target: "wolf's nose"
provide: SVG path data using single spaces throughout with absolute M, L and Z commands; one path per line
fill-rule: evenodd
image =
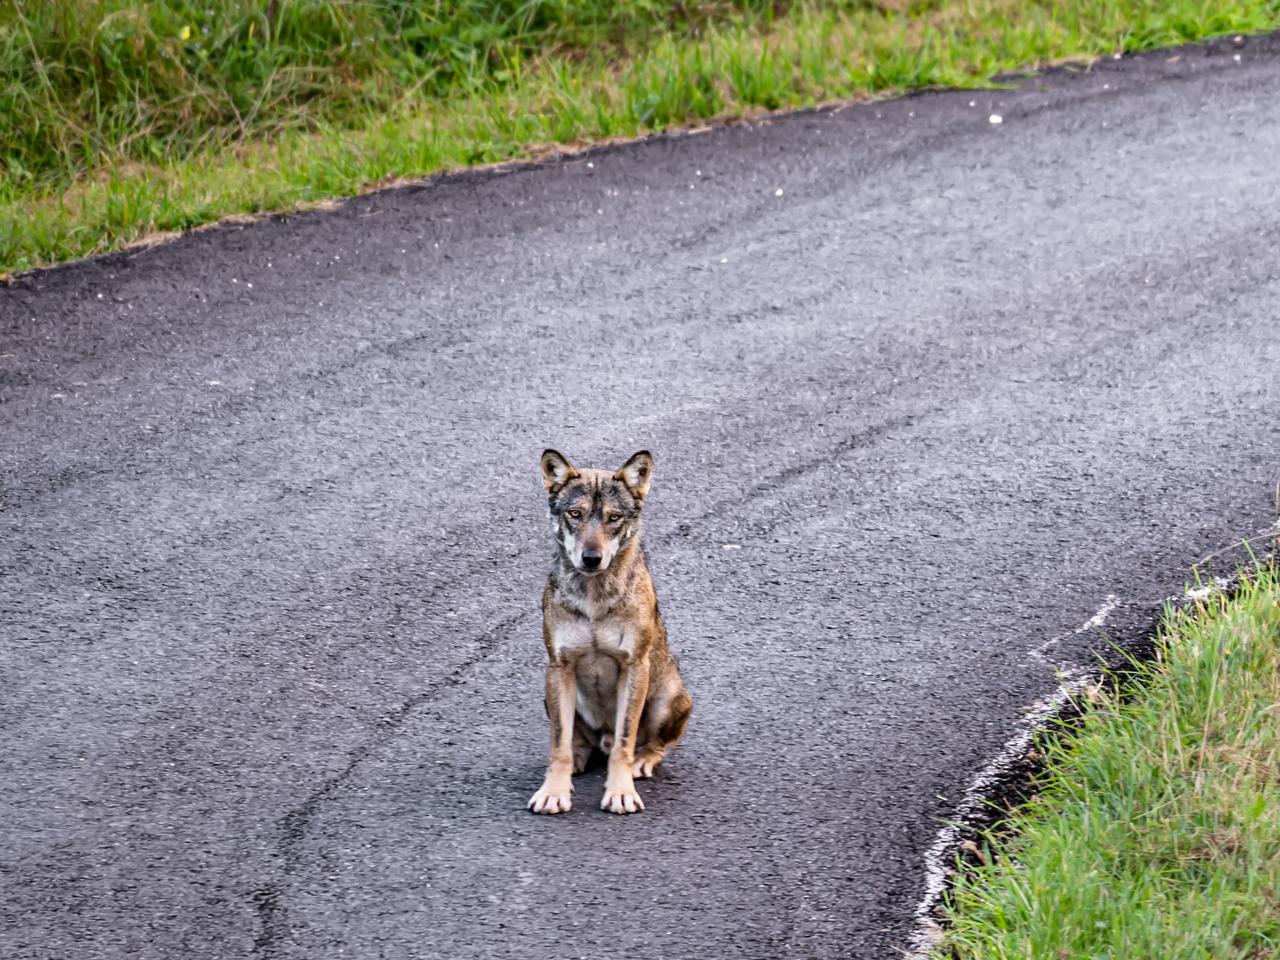
M 582 565 L 587 570 L 594 570 L 599 567 L 601 560 L 601 552 L 592 550 L 584 550 L 582 554 Z

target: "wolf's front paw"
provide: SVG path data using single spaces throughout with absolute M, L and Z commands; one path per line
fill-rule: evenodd
M 540 814 L 548 814 L 568 813 L 571 808 L 571 797 L 573 790 L 571 783 L 547 780 L 543 785 L 531 798 L 527 805 L 530 811 Z
M 616 787 L 607 786 L 601 802 L 601 809 L 616 814 L 630 814 L 644 811 L 644 805 L 632 782 Z

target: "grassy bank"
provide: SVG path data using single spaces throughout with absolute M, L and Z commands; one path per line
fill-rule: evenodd
M 658 0 L 620 4 L 597 0 L 211 0 L 138 3 L 134 0 L 14 0 L 0 7 L 0 274 L 69 259 L 236 214 L 290 209 L 396 179 L 537 154 L 549 145 L 576 144 L 833 99 L 935 86 L 974 86 L 1001 71 L 1280 26 L 1280 0 L 1065 0 L 1023 3 L 1010 0 L 895 0 L 791 5 L 771 0 L 692 4 Z
M 1127 700 L 1107 696 L 1085 719 L 1080 734 L 1049 748 L 1043 791 L 1011 824 L 1014 831 L 989 865 L 959 879 L 950 904 L 951 927 L 939 955 L 960 960 L 1051 960 L 1055 958 L 1123 957 L 1127 960 L 1258 960 L 1280 956 L 1280 579 L 1274 569 L 1254 577 L 1234 601 L 1216 600 L 1171 618 L 1158 648 L 1158 660 L 1144 667 L 1137 695 Z

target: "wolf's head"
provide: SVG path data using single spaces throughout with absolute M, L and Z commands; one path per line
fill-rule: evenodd
M 548 493 L 549 518 L 553 534 L 564 559 L 583 575 L 591 576 L 605 571 L 613 560 L 639 533 L 641 509 L 651 481 L 653 464 L 652 456 L 646 451 L 637 452 L 616 472 L 594 469 L 575 469 L 563 455 L 549 448 L 541 456 L 542 478 Z

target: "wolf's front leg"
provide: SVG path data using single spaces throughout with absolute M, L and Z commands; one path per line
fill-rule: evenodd
M 617 688 L 617 709 L 615 721 L 615 737 L 609 760 L 604 796 L 601 803 L 602 809 L 619 814 L 637 813 L 645 808 L 634 786 L 633 771 L 639 724 L 647 694 L 649 679 L 649 666 L 647 657 L 627 663 L 620 672 Z
M 576 691 L 575 667 L 570 663 L 554 662 L 548 665 L 546 673 L 546 700 L 551 729 L 551 746 L 549 762 L 543 785 L 529 800 L 528 808 L 538 814 L 554 814 L 567 812 L 571 809 L 572 777 L 574 767 L 573 738 Z

